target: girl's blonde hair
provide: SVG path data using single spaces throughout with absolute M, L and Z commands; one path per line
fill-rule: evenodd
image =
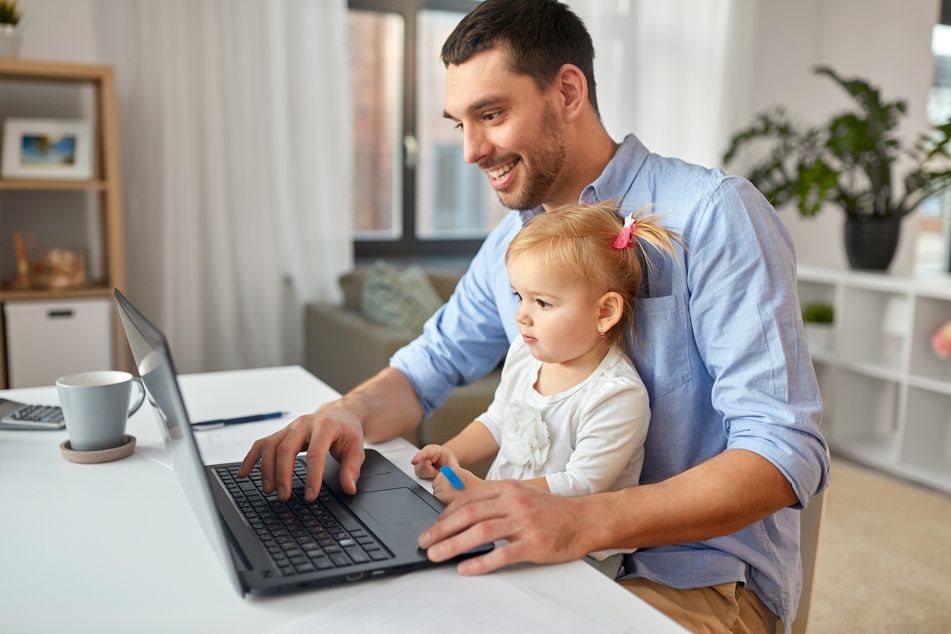
M 681 235 L 660 225 L 658 215 L 644 213 L 651 205 L 644 206 L 632 214 L 635 223 L 630 247 L 617 249 L 614 244 L 624 228 L 625 220 L 619 214 L 619 205 L 614 201 L 594 204 L 570 204 L 536 216 L 513 238 L 506 251 L 506 263 L 522 254 L 539 251 L 544 252 L 548 266 L 560 265 L 565 269 L 576 272 L 585 286 L 598 298 L 609 292 L 617 292 L 623 299 L 622 315 L 617 325 L 605 334 L 605 343 L 622 345 L 627 330 L 634 330 L 634 303 L 639 291 L 643 276 L 641 257 L 649 263 L 647 245 L 679 261 L 675 244 L 686 250 L 685 241 Z

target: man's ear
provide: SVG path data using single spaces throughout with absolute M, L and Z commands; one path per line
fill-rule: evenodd
M 619 293 L 611 291 L 602 296 L 599 302 L 599 318 L 598 322 L 601 332 L 607 332 L 621 320 L 623 309 L 623 299 Z
M 580 69 L 572 64 L 564 64 L 560 69 L 554 80 L 553 85 L 558 95 L 567 121 L 571 121 L 577 118 L 588 103 L 586 78 Z

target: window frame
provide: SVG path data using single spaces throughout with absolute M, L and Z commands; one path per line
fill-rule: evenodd
M 407 147 L 402 143 L 402 169 L 397 177 L 401 179 L 401 236 L 394 239 L 363 239 L 354 237 L 354 256 L 358 259 L 368 259 L 392 257 L 450 258 L 473 257 L 482 244 L 485 238 L 453 238 L 422 239 L 417 236 L 417 168 L 407 160 Z M 400 15 L 403 19 L 404 28 L 403 41 L 403 96 L 400 138 L 405 141 L 409 136 L 417 140 L 417 15 L 424 10 L 453 11 L 466 14 L 479 5 L 479 0 L 347 0 L 348 11 L 357 10 Z

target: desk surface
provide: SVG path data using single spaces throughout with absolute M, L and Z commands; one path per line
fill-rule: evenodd
M 61 457 L 58 445 L 67 438 L 66 431 L 0 431 L 0 562 L 0 630 L 14 632 L 94 631 L 101 632 L 266 632 L 384 581 L 373 581 L 273 598 L 239 598 L 206 539 L 172 471 L 138 452 L 123 460 L 95 465 L 72 464 Z M 192 421 L 276 410 L 307 413 L 337 394 L 302 368 L 290 367 L 181 376 L 180 382 Z M 520 565 L 496 573 L 562 601 L 630 625 L 632 631 L 654 632 L 681 631 L 675 624 L 587 565 L 575 562 L 554 566 Z M 127 430 L 143 448 L 161 446 L 161 438 L 150 407 L 143 407 L 130 420 Z M 55 387 L 3 391 L 0 395 L 24 402 L 57 403 Z M 410 472 L 408 461 L 401 465 L 390 450 L 386 455 Z M 412 456 L 412 447 L 406 442 L 403 453 Z

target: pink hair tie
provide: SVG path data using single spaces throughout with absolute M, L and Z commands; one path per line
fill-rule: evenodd
M 634 213 L 632 213 L 626 217 L 623 229 L 613 243 L 613 248 L 618 249 L 630 248 L 633 244 L 633 235 L 636 230 L 636 222 L 634 218 Z

